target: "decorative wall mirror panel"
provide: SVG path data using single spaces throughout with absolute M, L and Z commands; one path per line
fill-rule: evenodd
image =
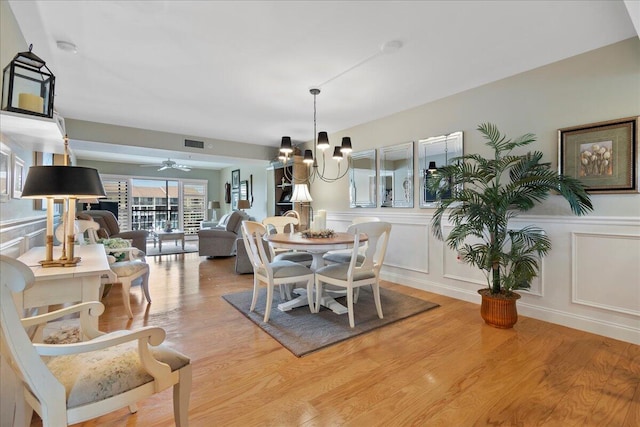
M 380 185 L 381 207 L 395 207 L 412 208 L 414 205 L 413 176 L 414 142 L 409 142 L 387 147 L 380 148 Z
M 459 131 L 450 134 L 419 140 L 419 154 L 420 208 L 435 208 L 438 204 L 434 193 L 428 191 L 426 185 L 427 181 L 433 174 L 437 173 L 437 168 L 451 163 L 453 159 L 463 155 L 463 132 Z
M 352 166 L 350 172 L 350 207 L 355 208 L 357 207 L 364 208 L 376 207 L 377 182 L 376 165 L 376 150 L 372 149 L 359 152 L 352 153 L 351 158 Z

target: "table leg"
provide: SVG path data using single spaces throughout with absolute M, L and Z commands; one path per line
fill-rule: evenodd
M 185 237 L 183 234 L 181 241 L 182 239 L 182 249 L 184 252 L 185 246 Z
M 159 237 L 158 239 L 158 243 L 159 251 L 161 254 L 162 250 L 162 241 L 163 241 L 162 237 Z

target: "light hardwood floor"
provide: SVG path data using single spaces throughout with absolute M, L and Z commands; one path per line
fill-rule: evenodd
M 514 330 L 500 330 L 484 325 L 477 305 L 386 282 L 382 286 L 438 303 L 442 306 L 301 358 L 294 356 L 220 297 L 225 294 L 252 288 L 252 275 L 234 275 L 232 258 L 209 260 L 194 254 L 150 258 L 152 304 L 147 306 L 138 286 L 131 289 L 133 321 L 129 321 L 122 306 L 119 286 L 114 288 L 105 300 L 106 312 L 100 319 L 100 328 L 107 331 L 151 325 L 166 328 L 168 343 L 191 357 L 194 369 L 189 417 L 191 426 L 578 426 L 640 426 L 640 347 L 521 316 Z M 125 409 L 89 422 L 85 426 L 173 426 L 171 390 L 140 402 L 138 414 L 132 415 Z

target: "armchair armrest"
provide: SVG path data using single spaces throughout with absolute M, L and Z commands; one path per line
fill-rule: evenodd
M 81 332 L 91 340 L 105 334 L 92 327 L 89 320 L 89 316 L 95 317 L 99 317 L 104 311 L 104 305 L 96 301 L 92 302 L 86 302 L 67 307 L 44 314 L 21 319 L 21 323 L 25 328 L 42 325 L 61 318 L 69 314 L 80 313 L 87 313 L 88 316 L 80 316 L 81 328 Z
M 144 327 L 133 331 L 127 330 L 123 330 L 105 334 L 89 341 L 79 343 L 67 344 L 34 344 L 34 347 L 40 356 L 57 356 L 77 354 L 95 351 L 115 346 L 120 344 L 137 341 L 137 349 L 141 364 L 146 371 L 154 378 L 156 391 L 163 390 L 171 385 L 171 369 L 168 364 L 158 361 L 151 353 L 149 346 L 158 346 L 163 342 L 166 336 L 166 332 L 162 328 L 156 327 Z

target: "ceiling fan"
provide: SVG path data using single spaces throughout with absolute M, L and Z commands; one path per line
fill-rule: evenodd
M 175 169 L 188 172 L 192 169 L 186 165 L 182 165 L 177 163 L 169 158 L 169 159 L 165 160 L 159 165 L 140 165 L 140 167 L 158 167 L 157 171 L 161 171 L 169 169 Z

